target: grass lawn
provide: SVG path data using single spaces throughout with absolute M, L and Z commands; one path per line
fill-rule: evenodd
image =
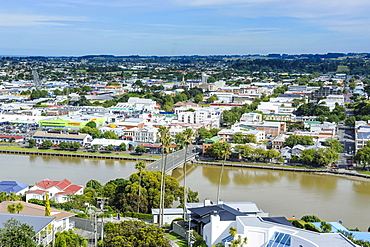
M 179 241 L 175 243 L 180 247 L 187 247 L 188 246 L 188 242 L 184 240 L 183 241 Z
M 299 169 L 323 169 L 321 168 L 311 167 L 293 166 L 280 165 L 268 164 L 258 164 L 252 163 L 234 162 L 226 161 L 226 163 L 236 164 L 247 165 L 263 166 L 272 167 L 292 168 Z M 223 163 L 223 161 L 217 160 L 213 161 L 202 161 L 202 162 L 219 163 Z
M 175 233 L 167 233 L 165 234 L 167 238 L 171 240 L 176 240 L 181 239 L 183 238 L 179 235 Z
M 365 174 L 366 175 L 370 175 L 370 171 L 358 171 L 358 173 Z
M 159 159 L 162 157 L 159 155 L 155 155 L 151 156 L 143 154 L 144 155 L 137 156 L 126 153 L 120 153 L 116 152 L 108 153 L 101 153 L 97 152 L 93 153 L 85 151 L 63 151 L 51 149 L 46 149 L 29 148 L 25 148 L 18 146 L 0 146 L 0 150 L 4 150 L 25 151 L 41 152 L 50 153 L 65 153 L 76 154 L 93 155 L 106 156 L 125 157 L 129 157 L 134 159 L 137 158 L 146 158 Z

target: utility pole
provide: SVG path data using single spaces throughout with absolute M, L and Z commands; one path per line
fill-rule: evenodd
M 94 216 L 94 246 L 97 247 L 97 241 L 98 243 L 97 238 L 97 214 L 95 211 Z
M 108 202 L 108 198 L 98 197 L 97 200 L 97 202 L 100 206 L 101 211 L 102 215 L 101 226 L 101 240 L 103 240 L 104 236 L 104 206 L 106 202 L 107 200 Z

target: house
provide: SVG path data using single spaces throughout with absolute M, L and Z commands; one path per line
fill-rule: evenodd
M 12 135 L 0 135 L 0 141 L 4 141 L 9 142 L 13 141 L 19 143 L 19 142 L 23 142 L 24 141 L 24 137 L 20 136 Z
M 51 215 L 51 216 L 56 217 L 55 218 L 52 223 L 53 227 L 54 227 L 55 231 L 61 231 L 59 232 L 66 231 L 72 229 L 73 224 L 70 220 L 70 218 L 74 216 L 76 214 L 52 208 L 50 209 Z M 20 214 L 27 215 L 40 216 L 44 216 L 45 214 L 45 207 L 40 205 L 30 203 L 21 201 L 4 201 L 0 203 L 0 213 L 8 213 L 7 209 L 8 205 L 21 203 L 24 207 L 22 211 L 20 211 Z M 9 214 L 12 215 L 16 215 L 14 214 Z
M 30 189 L 26 194 L 26 201 L 33 199 L 44 200 L 45 191 L 49 193 L 50 200 L 52 200 L 58 203 L 63 203 L 68 201 L 68 195 L 83 195 L 83 186 L 73 185 L 69 180 L 65 179 L 61 181 L 52 181 L 45 179 L 30 188 Z
M 338 233 L 319 233 L 298 228 L 293 227 L 284 217 L 262 217 L 258 215 L 246 215 L 237 210 L 222 204 L 195 208 L 190 208 L 192 228 L 198 232 L 203 238 L 208 246 L 213 246 L 219 243 L 229 247 L 233 238 L 230 232 L 230 227 L 236 228 L 236 238 L 247 239 L 248 246 L 253 247 L 259 247 L 263 246 L 270 247 L 274 246 L 295 247 L 319 247 L 323 246 L 328 247 L 357 247 L 350 240 L 343 235 Z
M 16 194 L 17 195 L 24 195 L 27 190 L 28 192 L 29 186 L 29 185 L 21 183 L 14 181 L 1 181 L 0 184 L 0 192 L 12 193 L 12 192 Z
M 8 220 L 13 219 L 21 223 L 22 224 L 26 224 L 32 227 L 33 227 L 33 231 L 37 234 L 34 237 L 34 241 L 38 244 L 43 246 L 47 246 L 52 241 L 53 237 L 53 233 L 49 230 L 47 228 L 48 225 L 52 223 L 55 219 L 57 217 L 44 216 L 40 216 L 28 215 L 18 214 L 0 213 L 0 229 L 4 227 L 4 222 L 5 224 Z

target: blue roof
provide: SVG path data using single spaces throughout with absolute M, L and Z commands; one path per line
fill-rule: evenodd
M 360 240 L 366 241 L 370 241 L 370 232 L 364 232 L 350 231 L 351 235 L 352 234 L 355 239 Z
M 337 222 L 326 222 L 331 225 L 332 228 L 331 233 L 337 233 L 338 231 L 349 232 L 344 226 Z M 321 222 L 311 222 L 316 228 L 321 229 Z
M 357 139 L 370 139 L 370 132 L 367 132 L 363 133 L 358 133 L 357 135 Z
M 28 187 L 29 187 L 29 185 L 21 183 L 14 181 L 1 181 L 0 184 L 0 191 L 3 191 L 9 193 L 14 192 L 16 193 Z
M 50 223 L 57 217 L 43 216 L 24 215 L 20 214 L 0 213 L 0 228 L 3 228 L 4 226 L 3 224 L 7 221 L 12 218 L 18 221 L 23 224 L 26 224 L 32 226 L 34 231 L 37 233 L 44 229 Z

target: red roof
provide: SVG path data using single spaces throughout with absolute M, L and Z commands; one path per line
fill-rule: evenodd
M 22 136 L 18 136 L 4 135 L 0 135 L 0 138 L 7 139 L 12 139 L 10 138 L 19 139 L 23 139 L 23 137 Z
M 51 187 L 55 186 L 62 190 L 64 190 L 71 185 L 72 185 L 72 183 L 66 179 L 65 179 L 61 181 L 51 181 L 47 179 L 44 180 L 36 184 L 38 186 L 44 189 L 47 189 Z
M 25 193 L 30 194 L 40 194 L 41 195 L 45 193 L 45 191 L 43 190 L 31 190 L 33 191 L 28 191 Z

